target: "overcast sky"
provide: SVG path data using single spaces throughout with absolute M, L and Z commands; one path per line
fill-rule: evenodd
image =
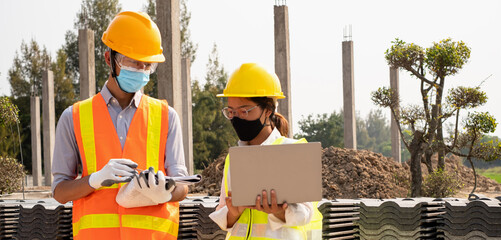
M 449 37 L 456 41 L 463 40 L 472 50 L 470 61 L 457 75 L 446 80 L 447 88 L 461 85 L 476 86 L 489 76 L 482 86 L 489 98 L 488 103 L 479 110 L 488 111 L 501 121 L 501 108 L 497 104 L 501 102 L 501 1 L 494 0 L 474 1 L 446 0 L 396 1 L 340 1 L 318 0 L 314 1 L 288 0 L 291 60 L 291 95 L 294 129 L 297 133 L 297 121 L 310 114 L 330 113 L 342 109 L 342 61 L 341 50 L 344 27 L 351 24 L 354 47 L 355 109 L 364 117 L 375 107 L 370 100 L 370 93 L 380 87 L 389 85 L 389 70 L 383 54 L 391 45 L 391 41 L 398 37 L 407 42 L 413 42 L 423 47 L 429 47 L 434 43 Z M 188 0 L 188 6 L 192 16 L 190 27 L 193 41 L 198 44 L 197 57 L 191 68 L 192 79 L 204 80 L 207 60 L 213 44 L 217 44 L 221 61 L 229 75 L 243 62 L 258 62 L 270 69 L 274 69 L 274 49 L 273 10 L 274 0 Z M 80 7 L 80 0 L 24 0 L 8 1 L 0 0 L 0 95 L 10 95 L 10 88 L 7 78 L 8 69 L 12 67 L 15 52 L 20 50 L 21 40 L 35 39 L 40 45 L 44 45 L 53 57 L 64 42 L 64 35 L 67 30 L 73 30 L 74 19 Z M 401 96 L 404 103 L 419 103 L 419 82 L 404 71 L 400 71 Z M 122 10 L 141 10 L 147 0 L 121 0 Z M 501 135 L 501 130 L 497 130 L 495 135 Z

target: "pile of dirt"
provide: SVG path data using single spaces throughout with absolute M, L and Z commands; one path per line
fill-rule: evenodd
M 221 185 L 223 174 L 225 160 L 227 152 L 225 152 L 216 159 L 207 167 L 203 170 L 201 174 L 203 179 L 198 183 L 194 185 L 190 186 L 189 193 L 206 193 L 210 196 L 220 196 Z
M 323 167 L 322 171 L 323 179 L 323 197 L 328 199 L 343 198 L 387 198 L 404 197 L 407 195 L 409 179 L 409 168 L 404 165 L 394 162 L 393 159 L 385 157 L 381 154 L 365 150 L 358 150 L 331 147 L 323 149 L 322 160 Z
M 331 147 L 323 149 L 322 155 L 323 197 L 327 199 L 344 198 L 344 199 L 355 198 L 386 198 L 407 197 L 410 186 L 410 174 L 409 165 L 405 163 L 401 164 L 394 162 L 392 158 L 385 157 L 381 154 L 365 150 L 358 150 Z M 223 153 L 200 174 L 203 176 L 202 182 L 190 187 L 190 193 L 205 193 L 211 196 L 219 196 L 220 191 L 226 153 Z M 456 173 L 460 181 L 464 184 L 464 188 L 470 187 L 474 185 L 473 170 L 463 165 L 460 157 L 454 157 L 446 158 L 446 170 Z M 477 181 L 477 192 L 492 190 L 499 191 L 501 184 L 497 183 L 493 180 L 482 176 L 478 176 Z M 423 178 L 427 175 L 427 167 L 422 163 Z M 436 167 L 436 157 L 434 160 Z

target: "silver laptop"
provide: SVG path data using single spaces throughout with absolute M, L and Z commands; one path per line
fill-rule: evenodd
M 254 206 L 257 195 L 262 193 L 262 190 L 267 190 L 268 194 L 268 201 L 271 205 L 270 193 L 271 188 L 275 190 L 277 194 L 277 202 L 280 204 L 284 202 L 293 203 L 319 201 L 322 199 L 322 182 L 321 143 L 317 142 L 309 143 L 286 144 L 276 145 L 231 147 L 229 150 L 230 160 L 230 181 L 229 185 L 232 192 L 232 202 L 234 206 Z

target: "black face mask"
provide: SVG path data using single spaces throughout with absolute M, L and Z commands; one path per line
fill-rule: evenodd
M 240 140 L 245 141 L 249 141 L 253 139 L 258 135 L 265 125 L 265 124 L 261 123 L 260 118 L 260 116 L 258 119 L 249 121 L 250 120 L 246 120 L 236 117 L 231 118 L 231 122 Z

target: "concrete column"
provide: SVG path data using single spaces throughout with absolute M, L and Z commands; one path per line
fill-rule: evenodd
M 400 134 L 398 128 L 397 123 L 392 113 L 391 115 L 391 132 L 392 152 L 392 156 L 396 162 L 401 163 L 401 143 Z M 394 67 L 390 67 L 390 87 L 399 97 L 399 69 Z M 400 106 L 397 106 L 397 110 L 399 107 Z M 400 112 L 398 110 L 396 112 Z
M 181 46 L 180 31 L 179 16 L 180 12 L 179 5 L 179 0 L 156 0 L 157 19 L 157 23 L 161 33 L 163 52 L 166 58 L 165 63 L 160 63 L 157 69 L 158 83 L 158 97 L 161 99 L 167 99 L 168 103 L 179 113 L 183 112 L 182 103 L 181 62 Z M 178 114 L 181 119 L 183 114 Z
M 30 108 L 31 126 L 31 136 L 32 164 L 33 186 L 42 186 L 42 181 L 41 146 L 40 123 L 40 104 L 39 100 L 40 100 L 38 96 L 31 96 Z
M 355 105 L 354 96 L 354 72 L 353 65 L 354 67 L 353 52 L 353 41 L 343 41 L 342 46 L 343 73 L 343 87 L 344 119 L 344 147 L 347 148 L 356 149 L 357 144 L 356 135 Z
M 191 63 L 190 58 L 183 58 L 181 64 L 182 72 L 181 70 L 182 86 L 183 105 L 182 118 L 183 122 L 182 123 L 183 141 L 185 157 L 185 163 L 189 173 L 191 176 L 194 172 L 193 155 L 193 143 L 192 120 L 192 101 L 191 82 L 190 65 Z
M 79 44 L 79 62 L 80 84 L 80 100 L 83 100 L 93 96 L 96 94 L 95 68 L 95 63 L 94 40 L 94 32 L 89 29 L 80 29 L 78 38 Z
M 288 7 L 284 5 L 279 6 L 275 5 L 274 8 L 274 28 L 275 50 L 275 71 L 280 80 L 282 91 L 287 98 L 278 100 L 278 107 L 277 111 L 287 119 L 289 124 L 289 137 L 293 137 L 292 126 L 291 92 L 290 73 L 290 57 L 289 34 L 288 11 Z
M 54 86 L 53 71 L 47 71 L 43 73 L 42 90 L 43 112 L 43 129 L 44 167 L 45 185 L 49 187 L 52 183 L 52 177 L 51 170 L 55 139 L 55 115 L 54 92 Z

